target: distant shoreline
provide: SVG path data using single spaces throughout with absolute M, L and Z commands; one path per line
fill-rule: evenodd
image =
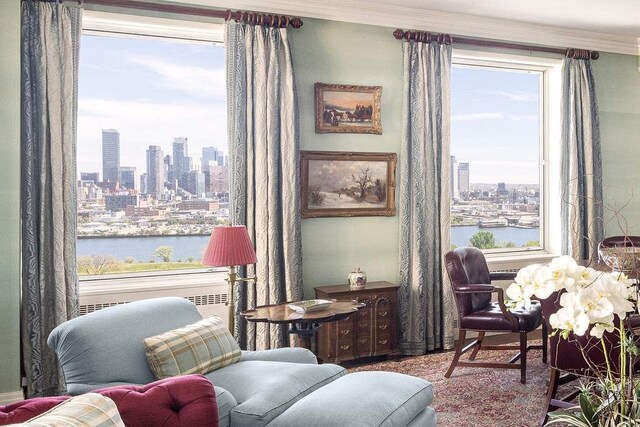
M 171 237 L 179 237 L 183 236 L 187 237 L 196 236 L 209 236 L 211 233 L 175 233 L 173 234 L 166 234 L 144 235 L 133 234 L 129 235 L 110 235 L 88 236 L 77 236 L 77 239 L 93 239 L 116 238 L 148 238 Z

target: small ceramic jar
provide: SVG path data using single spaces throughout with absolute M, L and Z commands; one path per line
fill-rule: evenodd
M 360 270 L 360 268 L 358 267 L 348 275 L 348 281 L 351 289 L 360 289 L 364 288 L 367 280 L 366 272 Z

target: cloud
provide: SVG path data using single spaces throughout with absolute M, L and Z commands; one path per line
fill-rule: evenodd
M 166 154 L 171 154 L 173 137 L 182 136 L 189 138 L 189 153 L 193 158 L 195 163 L 199 163 L 202 153 L 201 148 L 205 146 L 214 146 L 227 151 L 226 118 L 226 108 L 224 103 L 205 102 L 163 103 L 140 101 L 118 101 L 81 98 L 79 102 L 78 141 L 78 171 L 101 171 L 101 130 L 107 128 L 116 128 L 120 133 L 121 166 L 136 166 L 139 174 L 146 172 L 146 151 L 149 145 L 160 145 Z
M 507 117 L 511 120 L 516 121 L 538 121 L 540 116 L 536 114 L 526 115 L 511 114 Z
M 125 59 L 132 63 L 145 67 L 150 71 L 158 75 L 160 79 L 151 81 L 161 87 L 167 88 L 183 92 L 191 96 L 202 97 L 212 97 L 216 99 L 224 99 L 226 95 L 225 72 L 223 67 L 212 69 L 190 65 L 186 65 L 159 57 L 127 54 Z
M 504 113 L 492 112 L 490 113 L 477 113 L 457 114 L 452 116 L 451 120 L 452 122 L 461 121 L 471 121 L 490 120 L 501 119 L 505 118 Z
M 539 100 L 539 94 L 534 92 L 526 92 L 519 90 L 514 90 L 512 91 L 495 91 L 489 92 L 506 98 L 511 101 L 522 102 L 534 102 Z

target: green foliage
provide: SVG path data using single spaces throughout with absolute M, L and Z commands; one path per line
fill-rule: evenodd
M 494 234 L 488 231 L 479 231 L 470 237 L 469 241 L 470 245 L 479 249 L 492 249 L 497 247 Z
M 538 240 L 531 240 L 524 243 L 523 247 L 540 247 L 540 241 Z
M 107 255 L 95 255 L 93 256 L 80 256 L 77 261 L 78 273 L 82 275 L 99 275 L 115 271 L 117 270 L 120 263 L 115 257 Z
M 173 248 L 170 246 L 161 246 L 155 249 L 153 254 L 154 258 L 159 258 L 164 262 L 170 262 L 173 255 Z

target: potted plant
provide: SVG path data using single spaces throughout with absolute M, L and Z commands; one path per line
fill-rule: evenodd
M 586 349 L 580 347 L 583 356 L 592 369 L 592 376 L 585 378 L 582 383 L 577 406 L 549 413 L 548 425 L 559 424 L 580 427 L 627 427 L 640 426 L 640 381 L 633 368 L 640 352 L 636 338 L 625 324 L 627 316 L 637 310 L 637 299 L 633 281 L 621 272 L 602 272 L 589 267 L 581 266 L 570 256 L 562 256 L 552 260 L 550 264 L 544 265 L 537 264 L 528 266 L 519 271 L 514 283 L 510 285 L 506 292 L 512 308 L 530 305 L 532 296 L 544 300 L 559 291 L 560 309 L 548 318 L 554 334 L 560 334 L 561 339 L 568 339 L 572 336 L 582 337 L 588 334 L 597 345 L 601 345 L 606 359 L 605 367 L 598 367 L 590 361 Z M 613 333 L 619 337 L 619 360 L 610 360 L 605 335 Z M 581 344 L 576 339 L 576 346 Z

